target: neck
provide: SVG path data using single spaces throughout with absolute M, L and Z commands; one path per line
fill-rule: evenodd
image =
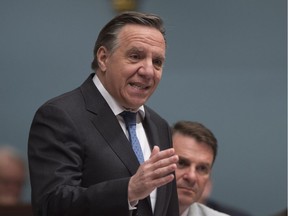
M 139 109 L 128 108 L 123 106 L 124 110 L 132 112 L 135 112 Z
M 188 207 L 187 206 L 183 206 L 179 205 L 179 215 L 181 216 Z

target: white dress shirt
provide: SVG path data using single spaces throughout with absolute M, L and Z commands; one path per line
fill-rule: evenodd
M 230 216 L 226 214 L 215 210 L 204 205 L 200 203 L 194 203 L 182 213 L 181 216 Z

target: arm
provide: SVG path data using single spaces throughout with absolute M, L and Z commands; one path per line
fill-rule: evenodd
M 71 117 L 70 113 L 50 104 L 44 106 L 37 111 L 30 130 L 28 148 L 29 163 L 32 191 L 32 203 L 35 215 L 61 216 L 66 215 L 98 215 L 102 214 L 109 215 L 128 215 L 129 211 L 127 202 L 128 198 L 127 192 L 129 177 L 125 177 L 116 179 L 99 181 L 97 184 L 87 185 L 83 186 L 83 171 L 86 167 L 85 154 L 85 150 L 83 144 L 83 138 L 79 126 L 75 121 L 75 116 Z M 104 171 L 95 170 L 97 174 Z

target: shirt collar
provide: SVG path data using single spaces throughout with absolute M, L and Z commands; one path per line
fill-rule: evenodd
M 97 87 L 101 94 L 104 98 L 112 110 L 115 116 L 119 115 L 119 114 L 125 110 L 109 93 L 105 88 L 99 79 L 96 73 L 93 78 L 93 81 L 96 87 Z M 138 112 L 140 115 L 143 120 L 145 116 L 145 110 L 143 105 L 139 107 Z

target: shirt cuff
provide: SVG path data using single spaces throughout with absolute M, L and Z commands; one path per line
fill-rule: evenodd
M 138 201 L 129 202 L 128 200 L 128 202 L 129 210 L 133 210 L 138 208 L 136 206 L 138 203 Z

